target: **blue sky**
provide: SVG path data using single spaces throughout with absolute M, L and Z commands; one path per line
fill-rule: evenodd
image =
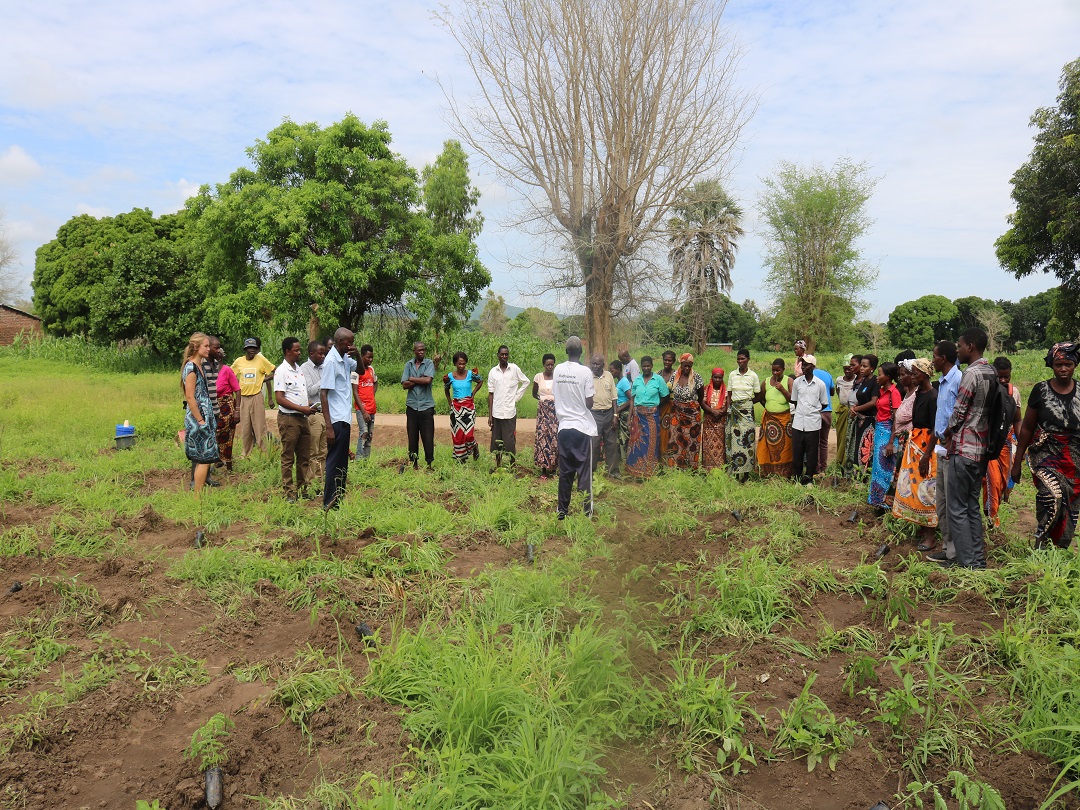
M 431 2 L 373 3 L 348 0 L 152 3 L 98 1 L 9 4 L 0 34 L 0 202 L 7 233 L 20 251 L 27 294 L 35 251 L 71 216 L 86 212 L 101 217 L 145 206 L 157 213 L 176 211 L 201 183 L 221 182 L 246 161 L 244 150 L 285 118 L 329 124 L 350 111 L 366 121 L 387 120 L 397 149 L 418 169 L 432 160 L 451 136 L 436 75 L 460 90 L 470 85 L 455 43 L 431 18 Z M 737 162 L 727 169 L 728 186 L 748 211 L 747 230 L 735 268 L 733 298 L 765 300 L 754 204 L 764 177 L 782 160 L 831 164 L 841 155 L 868 164 L 881 179 L 869 207 L 875 224 L 863 243 L 865 256 L 881 270 L 867 315 L 884 321 L 894 305 L 929 292 L 1015 299 L 1052 286 L 1046 275 L 1018 282 L 998 268 L 992 249 L 1011 207 L 1009 179 L 1031 150 L 1030 116 L 1036 107 L 1054 103 L 1061 67 L 1080 55 L 1080 4 L 1072 0 L 974 0 L 879 2 L 730 0 L 725 17 L 744 50 L 740 82 L 761 96 L 757 113 L 746 129 Z M 552 304 L 529 293 L 540 279 L 528 267 L 550 247 L 499 226 L 512 216 L 511 195 L 481 166 L 475 166 L 487 223 L 480 243 L 496 289 L 513 305 Z

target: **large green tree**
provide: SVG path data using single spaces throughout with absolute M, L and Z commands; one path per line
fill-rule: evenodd
M 949 320 L 947 339 L 955 340 L 967 329 L 975 327 L 981 327 L 980 313 L 988 310 L 999 309 L 998 305 L 992 300 L 976 296 L 968 296 L 952 300 L 952 302 L 956 309 L 956 315 Z
M 425 167 L 422 173 L 422 198 L 426 217 L 421 219 L 417 240 L 419 261 L 418 271 L 409 278 L 406 291 L 408 308 L 432 336 L 435 351 L 444 351 L 444 338 L 467 321 L 483 290 L 491 281 L 490 275 L 479 260 L 476 242 L 483 225 L 483 219 L 475 210 L 481 194 L 470 182 L 468 157 L 457 140 L 448 140 L 434 164 Z
M 676 300 L 685 298 L 688 310 L 692 349 L 699 354 L 703 351 L 708 338 L 710 313 L 733 284 L 732 273 L 739 240 L 744 233 L 741 226 L 742 210 L 731 198 L 716 179 L 695 183 L 684 195 L 675 209 L 676 214 L 668 223 L 669 260 L 672 266 L 672 279 Z
M 897 305 L 888 317 L 887 330 L 890 343 L 897 348 L 924 351 L 931 349 L 936 341 L 953 338 L 952 323 L 958 316 L 958 309 L 951 300 L 943 296 L 932 294 Z
M 873 288 L 878 271 L 864 262 L 858 242 L 872 224 L 865 209 L 877 180 L 870 176 L 868 166 L 841 159 L 831 169 L 816 165 L 807 168 L 783 161 L 771 177 L 764 178 L 764 189 L 758 200 L 768 272 L 764 283 L 778 306 L 774 332 L 806 339 L 812 352 L 816 346 L 837 347 L 840 337 L 851 334 L 849 310 L 861 308 L 864 294 Z
M 158 354 L 174 354 L 197 326 L 207 327 L 202 312 L 203 284 L 201 274 L 189 263 L 183 215 L 165 215 L 156 219 L 148 209 L 135 209 L 129 213 L 99 219 L 85 214 L 73 218 L 59 228 L 55 239 L 38 249 L 33 282 L 35 308 L 43 319 L 46 330 L 55 335 L 83 335 L 100 342 L 143 339 Z
M 1020 278 L 1039 272 L 1055 273 L 1063 294 L 1058 297 L 1057 319 L 1074 337 L 1080 329 L 1080 275 L 1077 265 L 1080 260 L 1080 58 L 1065 65 L 1061 75 L 1057 105 L 1036 110 L 1029 123 L 1037 130 L 1031 156 L 1012 176 L 1012 196 L 1017 209 L 1008 219 L 1010 227 L 996 242 L 997 257 L 1002 267 Z
M 1046 348 L 1053 343 L 1055 339 L 1048 339 L 1047 330 L 1056 310 L 1057 289 L 1051 289 L 1032 296 L 1024 297 L 1017 302 L 999 301 L 998 303 L 1010 320 L 1010 331 L 1005 343 L 1006 349 Z
M 245 330 L 269 317 L 296 330 L 315 314 L 328 327 L 343 325 L 358 330 L 366 314 L 378 308 L 415 305 L 423 316 L 446 322 L 455 310 L 440 303 L 452 295 L 461 311 L 489 281 L 477 259 L 473 239 L 479 226 L 471 211 L 477 197 L 461 174 L 463 158 L 449 146 L 429 173 L 427 195 L 422 195 L 416 172 L 391 149 L 391 136 L 384 121 L 367 126 L 352 114 L 326 127 L 285 121 L 247 151 L 254 167 L 237 169 L 226 183 L 204 188 L 188 204 L 197 224 L 199 247 L 209 276 L 216 281 L 211 308 L 231 330 Z

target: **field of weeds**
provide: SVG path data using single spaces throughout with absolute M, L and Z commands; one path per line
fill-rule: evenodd
M 774 481 L 738 485 L 723 475 L 666 474 L 644 484 L 597 482 L 596 517 L 555 520 L 555 484 L 537 480 L 529 466 L 492 474 L 490 460 L 459 468 L 440 446 L 434 473 L 397 473 L 404 453 L 389 446 L 350 470 L 350 495 L 337 513 L 284 502 L 274 454 L 242 462 L 224 486 L 192 500 L 182 451 L 164 428 L 124 453 L 100 438 L 120 404 L 135 409 L 175 396 L 175 378 L 82 372 L 58 363 L 17 364 L 0 359 L 0 793 L 2 808 L 204 808 L 204 771 L 220 766 L 225 808 L 522 808 L 851 808 L 1074 808 L 1080 805 L 1080 560 L 1074 552 L 1031 550 L 1033 488 L 1021 483 L 990 538 L 988 571 L 943 570 L 922 560 L 904 526 L 872 517 L 862 488 L 830 482 L 808 489 Z

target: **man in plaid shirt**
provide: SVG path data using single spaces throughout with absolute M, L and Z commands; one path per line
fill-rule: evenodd
M 980 328 L 970 328 L 963 333 L 957 343 L 958 360 L 968 365 L 961 377 L 956 403 L 945 434 L 948 451 L 948 476 L 947 507 L 950 535 L 956 551 L 956 564 L 968 568 L 983 569 L 986 565 L 982 518 L 979 500 L 986 468 L 990 399 L 997 381 L 996 372 L 983 356 L 988 340 L 986 333 Z

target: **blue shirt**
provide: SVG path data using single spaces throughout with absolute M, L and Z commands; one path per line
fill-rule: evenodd
M 830 373 L 821 369 L 815 367 L 814 376 L 821 380 L 825 384 L 828 397 L 828 404 L 823 408 L 822 413 L 832 412 L 831 403 L 831 398 L 835 388 L 834 379 Z
M 659 405 L 662 398 L 670 394 L 669 388 L 659 375 L 653 373 L 648 380 L 641 376 L 634 379 L 631 387 L 631 391 L 634 397 L 635 405 L 645 407 L 655 407 Z
M 452 399 L 463 399 L 472 396 L 472 390 L 474 382 L 480 381 L 481 377 L 476 372 L 468 371 L 467 375 L 465 379 L 458 379 L 451 373 L 449 376 L 449 382 L 446 387 L 450 387 Z
M 415 385 L 407 391 L 406 406 L 418 410 L 427 410 L 435 407 L 431 384 L 426 385 Z M 402 375 L 402 382 L 406 382 L 412 377 L 435 377 L 435 369 L 432 359 L 426 358 L 418 365 L 414 358 L 406 363 Z
M 628 401 L 628 396 L 627 392 L 631 391 L 632 384 L 628 378 L 624 376 L 619 379 L 619 380 L 616 386 L 617 394 L 617 406 L 621 406 Z
M 935 432 L 939 440 L 943 439 L 955 406 L 962 374 L 957 365 L 953 365 L 949 372 L 941 377 L 938 390 L 937 409 L 935 423 Z
M 356 361 L 347 356 L 343 358 L 335 346 L 330 349 L 323 363 L 320 388 L 327 391 L 327 402 L 330 420 L 334 423 L 351 421 L 353 400 L 350 379 L 356 368 Z

